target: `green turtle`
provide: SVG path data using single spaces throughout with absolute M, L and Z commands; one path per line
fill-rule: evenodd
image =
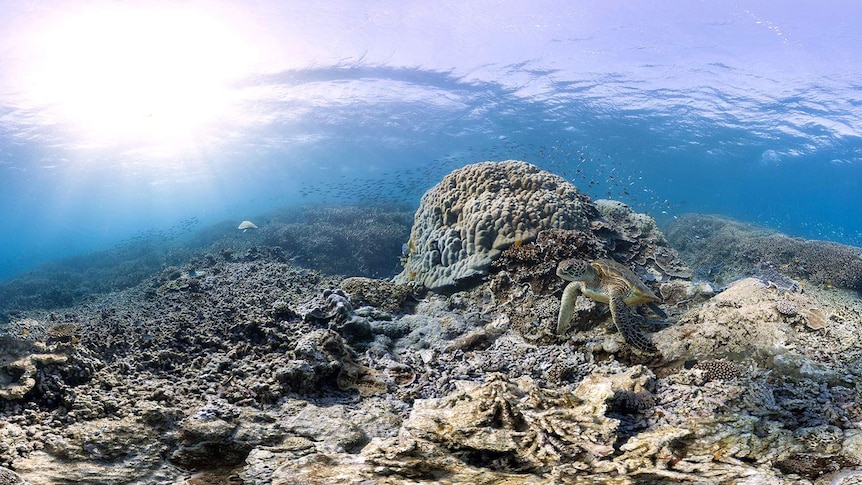
M 577 296 L 581 294 L 594 300 L 609 304 L 613 321 L 626 342 L 639 350 L 646 352 L 656 352 L 657 350 L 648 337 L 639 330 L 639 321 L 637 315 L 628 307 L 643 304 L 649 305 L 652 310 L 663 318 L 668 317 L 656 304 L 660 299 L 628 268 L 614 261 L 606 259 L 598 259 L 592 262 L 576 259 L 570 259 L 559 262 L 556 275 L 570 282 L 564 290 L 558 318 L 557 333 L 561 335 L 568 330 L 574 311 Z

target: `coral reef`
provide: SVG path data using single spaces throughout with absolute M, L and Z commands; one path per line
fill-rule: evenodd
M 670 246 L 653 218 L 646 214 L 636 213 L 627 205 L 619 201 L 604 199 L 599 199 L 594 202 L 607 225 L 599 225 L 596 232 L 600 235 L 604 235 L 607 249 L 614 260 L 642 270 L 639 275 L 643 280 L 665 282 L 673 278 L 684 279 L 692 279 L 693 273 Z
M 441 399 L 419 400 L 414 403 L 411 415 L 404 423 L 403 432 L 389 447 L 401 448 L 399 441 L 429 441 L 445 448 L 467 463 L 477 463 L 494 469 L 515 471 L 542 470 L 563 462 L 577 469 L 583 469 L 612 453 L 618 421 L 605 416 L 609 401 L 614 395 L 612 381 L 608 377 L 596 375 L 587 377 L 574 392 L 555 392 L 540 388 L 527 376 L 512 381 L 500 373 L 492 373 L 482 384 L 464 383 L 462 388 Z M 373 465 L 375 461 L 373 454 L 370 458 Z
M 162 284 L 167 289 L 182 291 L 195 290 L 202 276 L 195 271 L 212 265 L 217 260 L 255 259 L 257 247 L 267 246 L 270 254 L 331 275 L 387 278 L 400 271 L 398 259 L 403 241 L 408 237 L 413 216 L 412 210 L 394 206 L 341 206 L 329 207 L 311 206 L 277 211 L 259 218 L 268 222 L 251 235 L 236 230 L 236 221 L 227 221 L 193 233 L 192 228 L 199 222 L 191 220 L 165 231 L 150 231 L 104 251 L 46 264 L 0 284 L 0 325 L 20 318 L 21 312 L 62 308 L 83 302 L 92 295 L 105 294 L 133 287 L 147 280 L 155 273 L 162 272 Z M 193 265 L 187 265 L 192 258 L 199 260 Z
M 589 199 L 564 179 L 524 162 L 510 160 L 502 162 L 483 162 L 470 165 L 454 171 L 425 193 L 415 214 L 403 270 L 396 278 L 396 282 L 403 283 L 414 281 L 433 290 L 438 290 L 487 273 L 490 263 L 510 245 L 533 241 L 541 230 L 552 228 L 586 230 L 590 227 L 590 220 L 598 217 Z
M 678 217 L 664 229 L 669 241 L 694 268 L 699 276 L 723 285 L 743 276 L 758 276 L 758 273 L 767 272 L 760 279 L 773 280 L 780 289 L 795 289 L 792 281 L 785 283 L 781 276 L 800 279 L 826 287 L 839 287 L 862 291 L 862 249 L 830 242 L 792 238 L 769 230 L 719 217 L 694 214 L 689 214 Z
M 413 219 L 412 211 L 399 207 L 370 207 L 354 206 L 322 207 L 308 206 L 298 210 L 288 210 L 270 215 L 268 224 L 259 229 L 259 243 L 280 248 L 299 264 L 328 274 L 380 278 L 389 278 L 400 270 L 398 259 L 403 243 L 407 239 Z
M 856 291 L 819 284 L 787 271 L 777 260 L 744 262 L 758 271 L 723 288 L 681 277 L 680 267 L 656 254 L 673 255 L 650 218 L 607 200 L 584 228 L 542 230 L 533 241 L 512 242 L 493 263 L 485 280 L 445 293 L 415 293 L 419 286 L 363 277 L 328 276 L 301 266 L 285 246 L 258 245 L 278 224 L 262 223 L 259 230 L 244 235 L 229 224 L 234 244 L 204 247 L 184 260 L 157 268 L 141 284 L 89 298 L 69 308 L 20 312 L 2 329 L 0 347 L 0 482 L 45 484 L 384 483 L 628 484 L 633 483 L 852 483 L 862 465 L 862 301 Z M 630 351 L 607 326 L 607 306 L 579 297 L 574 306 L 575 332 L 563 339 L 554 333 L 563 281 L 553 273 L 558 260 L 572 257 L 624 260 L 663 300 L 669 319 L 645 319 L 660 354 L 644 357 Z M 347 210 L 341 214 L 346 224 L 357 216 Z
M 607 257 L 607 251 L 602 240 L 591 231 L 548 229 L 540 232 L 535 241 L 523 244 L 516 244 L 503 251 L 498 259 L 493 262 L 491 266 L 496 272 L 493 277 L 497 280 L 497 287 L 529 284 L 531 291 L 537 295 L 548 295 L 560 292 L 566 285 L 565 281 L 556 276 L 557 265 L 560 261 L 577 257 L 590 260 Z
M 74 345 L 72 339 L 58 338 L 54 334 L 59 332 L 64 337 L 68 329 L 76 329 L 77 325 L 56 325 L 47 327 L 46 334 L 41 336 L 44 341 L 38 339 L 38 334 L 27 334 L 30 339 L 24 340 L 11 335 L 0 336 L 0 395 L 0 399 L 8 401 L 18 401 L 27 397 L 30 401 L 53 407 L 61 403 L 70 404 L 75 400 L 74 386 L 89 379 L 98 364 L 88 351 Z M 26 319 L 24 323 L 18 322 L 15 327 L 27 326 L 34 329 L 33 319 Z
M 594 203 L 564 179 L 523 162 L 509 160 L 504 162 L 482 162 L 454 171 L 424 195 L 417 211 L 404 259 L 404 270 L 394 278 L 399 283 L 415 282 L 437 292 L 488 273 L 491 265 L 508 268 L 507 262 L 516 262 L 511 268 L 520 274 L 515 279 L 529 279 L 534 286 L 549 270 L 549 258 L 555 264 L 561 259 L 576 256 L 589 259 L 612 256 L 616 260 L 637 268 L 645 280 L 662 282 L 675 278 L 691 278 L 692 273 L 669 245 L 650 216 L 636 213 L 623 203 L 610 200 L 598 200 Z M 543 231 L 547 234 L 543 241 L 536 241 Z M 504 262 L 496 262 L 502 255 Z M 529 265 L 538 260 L 539 265 Z

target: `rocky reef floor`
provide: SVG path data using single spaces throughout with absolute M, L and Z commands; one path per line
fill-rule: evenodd
M 862 302 L 852 280 L 830 279 L 807 245 L 798 243 L 798 255 L 747 252 L 760 260 L 734 259 L 735 277 L 722 265 L 721 284 L 709 280 L 716 245 L 697 246 L 695 236 L 711 219 L 686 219 L 687 226 L 665 230 L 686 261 L 697 261 L 694 280 L 675 280 L 660 286 L 668 321 L 644 317 L 659 354 L 634 352 L 613 329 L 606 306 L 581 298 L 576 309 L 580 324 L 566 336 L 554 335 L 560 293 L 535 294 L 529 285 L 516 285 L 503 267 L 464 291 L 429 293 L 381 279 L 332 276 L 299 267 L 278 248 L 264 245 L 217 253 L 204 252 L 124 290 L 94 296 L 67 309 L 20 311 L 0 339 L 0 483 L 61 484 L 360 484 L 469 483 L 473 484 L 632 483 L 848 484 L 862 481 Z M 732 236 L 754 245 L 764 235 L 735 231 Z

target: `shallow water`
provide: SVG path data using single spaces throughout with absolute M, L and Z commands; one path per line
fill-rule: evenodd
M 47 5 L 7 5 L 0 27 L 0 214 L 6 229 L 0 233 L 0 279 L 58 258 L 139 241 L 175 241 L 195 229 L 226 220 L 234 225 L 282 206 L 393 201 L 415 207 L 421 194 L 452 169 L 481 160 L 523 159 L 568 178 L 591 197 L 613 197 L 661 220 L 686 212 L 716 213 L 772 227 L 797 236 L 862 245 L 862 223 L 855 212 L 862 201 L 860 158 L 859 35 L 852 21 L 862 7 L 848 2 L 769 2 L 737 3 L 672 1 L 659 6 L 624 2 L 471 2 L 465 5 L 329 2 L 314 9 L 265 1 L 246 6 L 216 2 L 171 6 L 71 1 Z

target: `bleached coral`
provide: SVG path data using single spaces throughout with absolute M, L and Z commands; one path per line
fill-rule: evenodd
M 572 463 L 575 468 L 586 469 L 595 461 L 612 454 L 619 421 L 605 415 L 609 401 L 614 395 L 613 381 L 609 377 L 597 374 L 587 376 L 573 393 L 540 388 L 529 376 L 509 381 L 503 374 L 491 374 L 483 384 L 465 384 L 461 390 L 440 399 L 419 400 L 415 403 L 411 417 L 403 424 L 411 436 L 440 444 L 445 448 L 479 456 L 488 453 L 497 455 L 508 468 L 537 469 L 563 461 Z

